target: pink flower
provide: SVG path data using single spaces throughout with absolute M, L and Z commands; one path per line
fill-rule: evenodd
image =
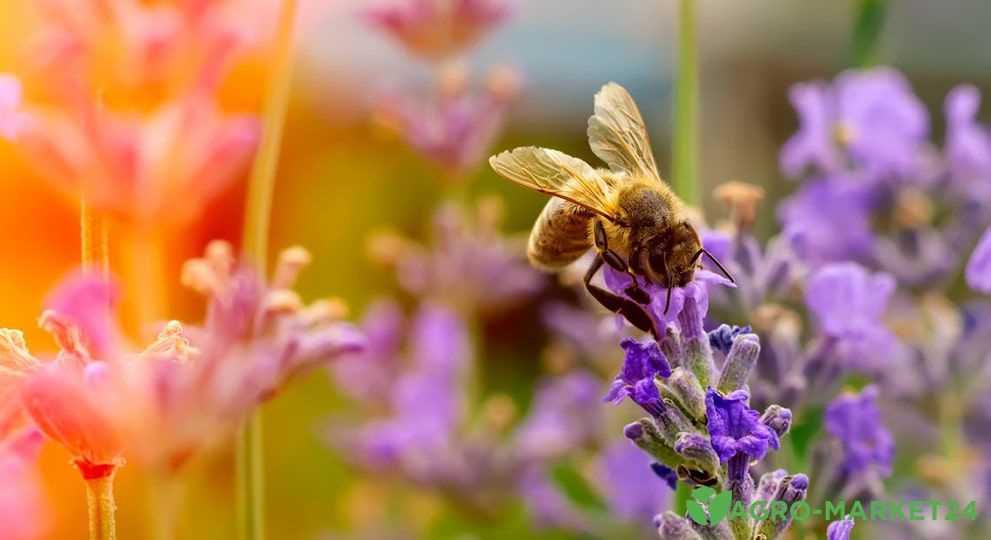
M 363 16 L 370 24 L 384 31 L 400 42 L 412 53 L 432 60 L 454 55 L 475 44 L 486 32 L 507 19 L 512 9 L 506 0 L 386 0 L 366 10 Z
M 32 430 L 16 438 L 0 442 L 0 477 L 2 481 L 0 492 L 0 537 L 4 540 L 33 540 L 42 538 L 46 531 L 48 518 L 45 506 L 40 480 L 31 466 L 31 462 L 35 459 L 42 440 L 40 433 Z
M 54 185 L 70 197 L 78 197 L 81 191 L 94 207 L 140 222 L 184 223 L 196 217 L 208 201 L 224 190 L 249 163 L 259 139 L 260 127 L 256 118 L 247 116 L 226 116 L 204 96 L 197 95 L 168 105 L 147 116 L 114 113 L 93 108 L 83 113 L 81 118 L 60 110 L 35 110 L 25 126 L 21 139 L 22 146 L 37 169 Z
M 483 91 L 470 92 L 463 72 L 447 73 L 439 91 L 433 96 L 417 98 L 396 93 L 388 96 L 379 105 L 379 118 L 389 127 L 399 132 L 415 151 L 453 173 L 460 173 L 479 164 L 500 132 L 512 99 L 518 94 L 520 83 L 518 74 L 510 68 L 503 67 L 493 70 Z
M 16 77 L 5 74 L 0 74 L 0 138 L 12 140 L 17 136 L 22 126 L 24 119 L 21 109 L 20 111 L 22 95 L 21 86 L 20 82 Z

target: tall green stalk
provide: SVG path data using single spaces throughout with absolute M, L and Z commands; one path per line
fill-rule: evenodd
M 266 275 L 268 252 L 268 240 L 271 206 L 293 71 L 297 0 L 283 0 L 279 23 L 272 77 L 265 106 L 262 140 L 253 167 L 248 191 L 242 248 L 245 258 L 261 275 Z M 238 528 L 239 538 L 247 540 L 261 540 L 265 537 L 263 444 L 261 410 L 255 412 L 239 432 L 236 449 L 237 473 Z
M 675 99 L 673 147 L 672 182 L 675 191 L 686 203 L 696 206 L 700 204 L 698 172 L 699 154 L 698 148 L 699 136 L 698 118 L 699 114 L 699 80 L 696 8 L 695 0 L 680 0 L 679 11 L 679 21 L 678 74 L 675 91 Z
M 857 4 L 852 39 L 852 62 L 855 67 L 868 67 L 877 63 L 880 55 L 880 44 L 887 7 L 887 0 L 856 0 Z
M 698 168 L 699 158 L 699 129 L 698 125 L 699 109 L 699 79 L 696 7 L 695 0 L 680 0 L 679 6 L 678 31 L 679 38 L 678 51 L 678 76 L 676 81 L 673 144 L 672 182 L 674 190 L 687 204 L 698 206 L 701 202 L 699 192 Z M 675 496 L 675 511 L 680 515 L 685 515 L 692 486 L 685 482 L 679 482 Z

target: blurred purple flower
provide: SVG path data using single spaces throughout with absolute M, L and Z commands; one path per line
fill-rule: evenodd
M 519 89 L 519 76 L 509 68 L 499 68 L 490 76 L 490 83 L 483 92 L 472 92 L 464 88 L 455 89 L 432 97 L 428 100 L 412 98 L 406 94 L 389 96 L 379 106 L 381 120 L 400 133 L 414 150 L 454 174 L 461 173 L 479 164 L 501 130 L 509 106 Z
M 624 364 L 612 384 L 609 391 L 605 397 L 605 401 L 615 404 L 621 403 L 624 398 L 629 397 L 635 402 L 649 412 L 654 411 L 661 406 L 659 393 L 655 383 L 655 376 L 666 377 L 672 373 L 668 361 L 656 342 L 651 339 L 641 342 L 631 338 L 624 338 L 621 342 L 621 346 L 625 352 Z
M 875 386 L 869 386 L 857 394 L 850 393 L 842 395 L 831 402 L 825 412 L 825 427 L 828 433 L 840 442 L 843 450 L 843 461 L 842 468 L 846 474 L 856 476 L 871 471 L 875 471 L 883 476 L 890 474 L 895 451 L 895 443 L 891 434 L 884 425 L 876 401 L 879 393 Z
M 393 301 L 383 300 L 372 304 L 367 310 L 361 325 L 361 330 L 367 338 L 367 344 L 364 351 L 341 359 L 329 366 L 339 389 L 355 399 L 367 402 L 378 400 L 389 391 L 392 385 L 403 340 L 404 317 L 398 305 Z
M 874 240 L 871 224 L 871 192 L 866 186 L 835 175 L 805 183 L 798 192 L 787 199 L 778 207 L 778 217 L 783 229 L 783 234 L 798 257 L 809 264 L 862 258 L 870 253 Z M 837 216 L 842 216 L 843 227 L 836 227 Z
M 830 523 L 827 529 L 827 540 L 849 540 L 854 526 L 854 521 L 848 516 L 841 520 Z
M 895 335 L 884 325 L 883 317 L 895 288 L 894 279 L 889 275 L 881 273 L 872 274 L 862 267 L 854 263 L 834 263 L 821 268 L 807 280 L 805 294 L 805 302 L 817 322 L 820 333 L 842 349 L 848 366 L 873 371 L 891 359 L 901 346 Z
M 828 87 L 825 83 L 808 83 L 796 85 L 791 92 L 791 99 L 800 117 L 800 130 L 782 147 L 781 166 L 786 174 L 797 177 L 806 166 L 812 166 L 822 172 L 836 172 L 844 168 L 848 162 L 863 168 L 874 176 L 893 174 L 903 176 L 911 175 L 919 165 L 919 155 L 929 131 L 929 121 L 924 105 L 913 93 L 908 81 L 897 71 L 885 67 L 841 73 Z
M 746 391 L 740 390 L 735 391 L 726 396 L 710 388 L 706 395 L 706 408 L 707 424 L 713 448 L 719 456 L 722 462 L 727 462 L 739 454 L 745 454 L 752 460 L 761 460 L 769 449 L 778 449 L 779 441 L 776 433 L 760 421 L 760 414 L 748 406 L 749 397 Z
M 578 507 L 573 503 L 548 479 L 545 471 L 537 467 L 530 467 L 523 472 L 518 483 L 518 490 L 537 524 L 543 527 L 559 528 L 568 530 L 581 531 L 588 527 L 587 519 Z
M 600 381 L 589 373 L 576 372 L 560 377 L 556 377 L 543 384 L 537 391 L 530 413 L 520 426 L 516 435 L 515 444 L 518 454 L 525 460 L 550 458 L 563 455 L 591 441 L 599 434 L 602 420 L 601 411 L 598 406 Z
M 384 31 L 400 42 L 412 53 L 434 60 L 457 54 L 472 46 L 493 27 L 506 20 L 511 13 L 511 5 L 507 0 L 383 0 L 363 11 L 364 18 L 372 25 Z
M 500 235 L 497 229 L 500 200 L 491 199 L 481 202 L 476 216 L 468 216 L 460 208 L 450 205 L 440 208 L 434 221 L 434 245 L 429 249 L 392 236 L 381 251 L 387 250 L 382 259 L 392 258 L 401 286 L 409 292 L 420 297 L 438 300 L 470 313 L 476 311 L 496 311 L 514 304 L 538 291 L 543 285 L 542 276 L 525 262 L 521 248 Z
M 981 237 L 968 262 L 966 267 L 965 276 L 967 283 L 972 289 L 985 293 L 991 293 L 991 228 L 987 228 Z
M 991 130 L 977 123 L 976 119 L 980 102 L 980 92 L 972 85 L 961 85 L 954 88 L 946 97 L 944 107 L 947 125 L 945 152 L 949 167 L 955 176 L 968 183 L 980 183 L 986 185 L 991 181 Z
M 649 472 L 651 467 L 651 460 L 643 451 L 625 440 L 621 440 L 614 443 L 605 449 L 599 460 L 600 481 L 610 509 L 618 518 L 639 523 L 650 523 L 653 517 L 665 508 L 669 499 L 671 490 L 666 481 Z

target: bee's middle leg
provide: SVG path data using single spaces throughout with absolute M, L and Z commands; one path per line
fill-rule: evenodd
M 598 252 L 584 277 L 584 284 L 588 292 L 602 305 L 607 309 L 621 315 L 632 324 L 639 329 L 646 332 L 650 332 L 657 338 L 657 332 L 652 320 L 641 305 L 631 300 L 618 295 L 591 283 L 594 276 L 603 265 L 604 259 L 602 254 Z
M 638 303 L 645 305 L 650 303 L 650 297 L 638 284 L 637 277 L 632 271 L 627 263 L 616 252 L 609 249 L 606 232 L 603 224 L 601 220 L 596 220 L 593 233 L 595 247 L 602 260 L 612 268 L 617 271 L 627 273 L 630 277 L 632 281 L 632 285 L 626 288 L 624 292 L 631 298 Z

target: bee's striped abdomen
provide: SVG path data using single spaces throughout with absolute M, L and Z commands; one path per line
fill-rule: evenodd
M 536 267 L 548 270 L 559 269 L 575 261 L 593 245 L 589 232 L 592 213 L 574 204 L 553 196 L 547 203 L 533 227 L 529 239 L 527 254 L 530 261 Z

